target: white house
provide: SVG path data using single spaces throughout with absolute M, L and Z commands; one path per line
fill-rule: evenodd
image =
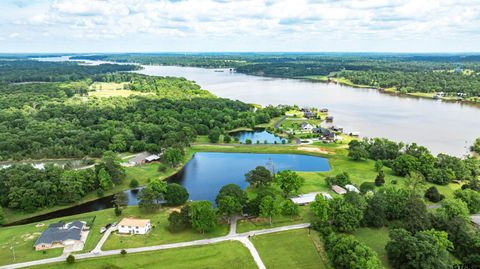
M 348 184 L 346 186 L 345 184 L 345 189 L 346 189 L 351 192 L 353 192 L 360 193 L 360 192 L 354 185 Z
M 120 222 L 117 227 L 118 227 L 118 233 L 129 234 L 144 234 L 148 233 L 151 229 L 151 223 L 149 219 L 148 219 L 123 218 Z
M 306 122 L 303 122 L 301 125 L 301 129 L 304 131 L 312 131 L 313 129 L 315 127 L 310 124 Z

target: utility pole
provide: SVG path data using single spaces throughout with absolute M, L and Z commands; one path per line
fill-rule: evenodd
M 16 259 L 14 247 L 13 242 L 10 248 L 12 251 L 13 261 L 16 261 Z

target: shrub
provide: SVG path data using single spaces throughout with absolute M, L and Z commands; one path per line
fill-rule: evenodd
M 334 177 L 326 177 L 325 180 L 328 186 L 337 185 L 342 187 L 348 184 L 351 184 L 350 177 L 349 179 L 349 174 L 346 172 L 344 172 L 339 174 Z
M 139 184 L 138 180 L 134 179 L 133 178 L 130 182 L 130 185 L 129 183 L 130 188 L 136 188 L 140 185 Z
M 445 198 L 444 195 L 441 195 L 435 186 L 433 186 L 426 190 L 424 197 L 430 201 L 436 203 L 444 199 Z
M 159 164 L 158 168 L 157 169 L 158 172 L 163 173 L 167 170 L 167 166 L 163 164 Z
M 124 256 L 127 254 L 127 251 L 124 249 L 122 249 L 120 253 L 123 257 Z
M 375 184 L 372 182 L 363 182 L 360 186 L 360 190 L 362 194 L 364 194 L 370 191 L 373 191 L 375 188 Z
M 66 262 L 69 264 L 73 264 L 75 262 L 75 258 L 74 256 L 70 254 L 66 259 Z
M 227 135 L 225 135 L 223 139 L 223 142 L 226 143 L 230 143 L 232 139 L 231 136 Z
M 375 185 L 377 186 L 381 186 L 385 184 L 385 176 L 383 170 L 380 170 L 376 178 L 375 179 Z

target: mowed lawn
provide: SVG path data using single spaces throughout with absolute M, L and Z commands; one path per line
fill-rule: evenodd
M 263 262 L 267 268 L 290 269 L 299 268 L 303 269 L 314 268 L 318 269 L 327 268 L 327 263 L 323 258 L 323 249 L 321 244 L 318 239 L 316 232 L 312 230 L 310 236 L 308 230 L 309 229 L 300 229 L 252 237 L 250 239 L 255 246 Z
M 382 263 L 385 268 L 392 268 L 389 263 L 385 247 L 389 240 L 389 231 L 387 227 L 383 227 L 378 229 L 368 228 L 360 228 L 353 234 L 357 239 L 365 244 L 376 252 L 377 252 L 378 256 Z
M 139 269 L 167 269 L 190 268 L 236 268 L 240 269 L 247 268 L 257 268 L 249 252 L 240 242 L 234 241 L 229 241 L 216 244 L 165 250 L 132 254 L 127 254 L 123 256 L 118 255 L 107 257 L 84 260 L 79 260 L 71 265 L 61 263 L 32 267 L 36 269 L 59 269 L 63 268 L 78 269 L 102 269 L 106 268 Z
M 244 219 L 238 221 L 237 226 L 237 233 L 242 233 L 255 230 L 269 229 L 271 228 L 290 225 L 304 223 L 309 223 L 312 217 L 308 206 L 299 206 L 299 216 L 294 218 L 289 217 L 280 215 L 274 216 L 272 219 L 272 224 L 271 226 L 268 218 Z
M 188 229 L 184 231 L 173 233 L 169 232 L 167 228 L 168 224 L 168 216 L 172 209 L 164 209 L 159 212 L 151 214 L 144 213 L 137 208 L 132 206 L 123 212 L 123 217 L 130 216 L 140 218 L 145 218 L 150 219 L 153 227 L 151 231 L 146 235 L 127 235 L 115 233 L 112 233 L 103 246 L 103 250 L 130 248 L 157 245 L 170 243 L 190 241 L 208 238 L 223 236 L 228 233 L 229 227 L 227 224 L 218 224 L 214 230 L 208 233 L 202 234 L 192 229 Z

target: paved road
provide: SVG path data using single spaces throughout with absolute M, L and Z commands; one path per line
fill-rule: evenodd
M 125 249 L 128 253 L 135 253 L 160 250 L 193 246 L 199 246 L 234 240 L 242 242 L 250 251 L 258 267 L 262 269 L 265 267 L 252 243 L 248 239 L 249 236 L 259 235 L 273 233 L 290 230 L 306 228 L 311 225 L 308 223 L 284 226 L 268 229 L 251 231 L 239 234 L 229 234 L 225 236 L 215 238 L 198 240 L 193 241 L 176 243 L 151 246 Z M 11 269 L 29 267 L 31 266 L 47 264 L 65 261 L 66 258 L 63 254 L 62 256 L 53 258 L 33 261 L 13 264 L 10 265 L 0 266 L 0 269 Z M 117 249 L 118 250 L 100 251 L 96 253 L 93 252 L 74 255 L 76 260 L 115 255 L 119 255 L 121 250 Z M 100 242 L 95 249 L 101 249 Z

